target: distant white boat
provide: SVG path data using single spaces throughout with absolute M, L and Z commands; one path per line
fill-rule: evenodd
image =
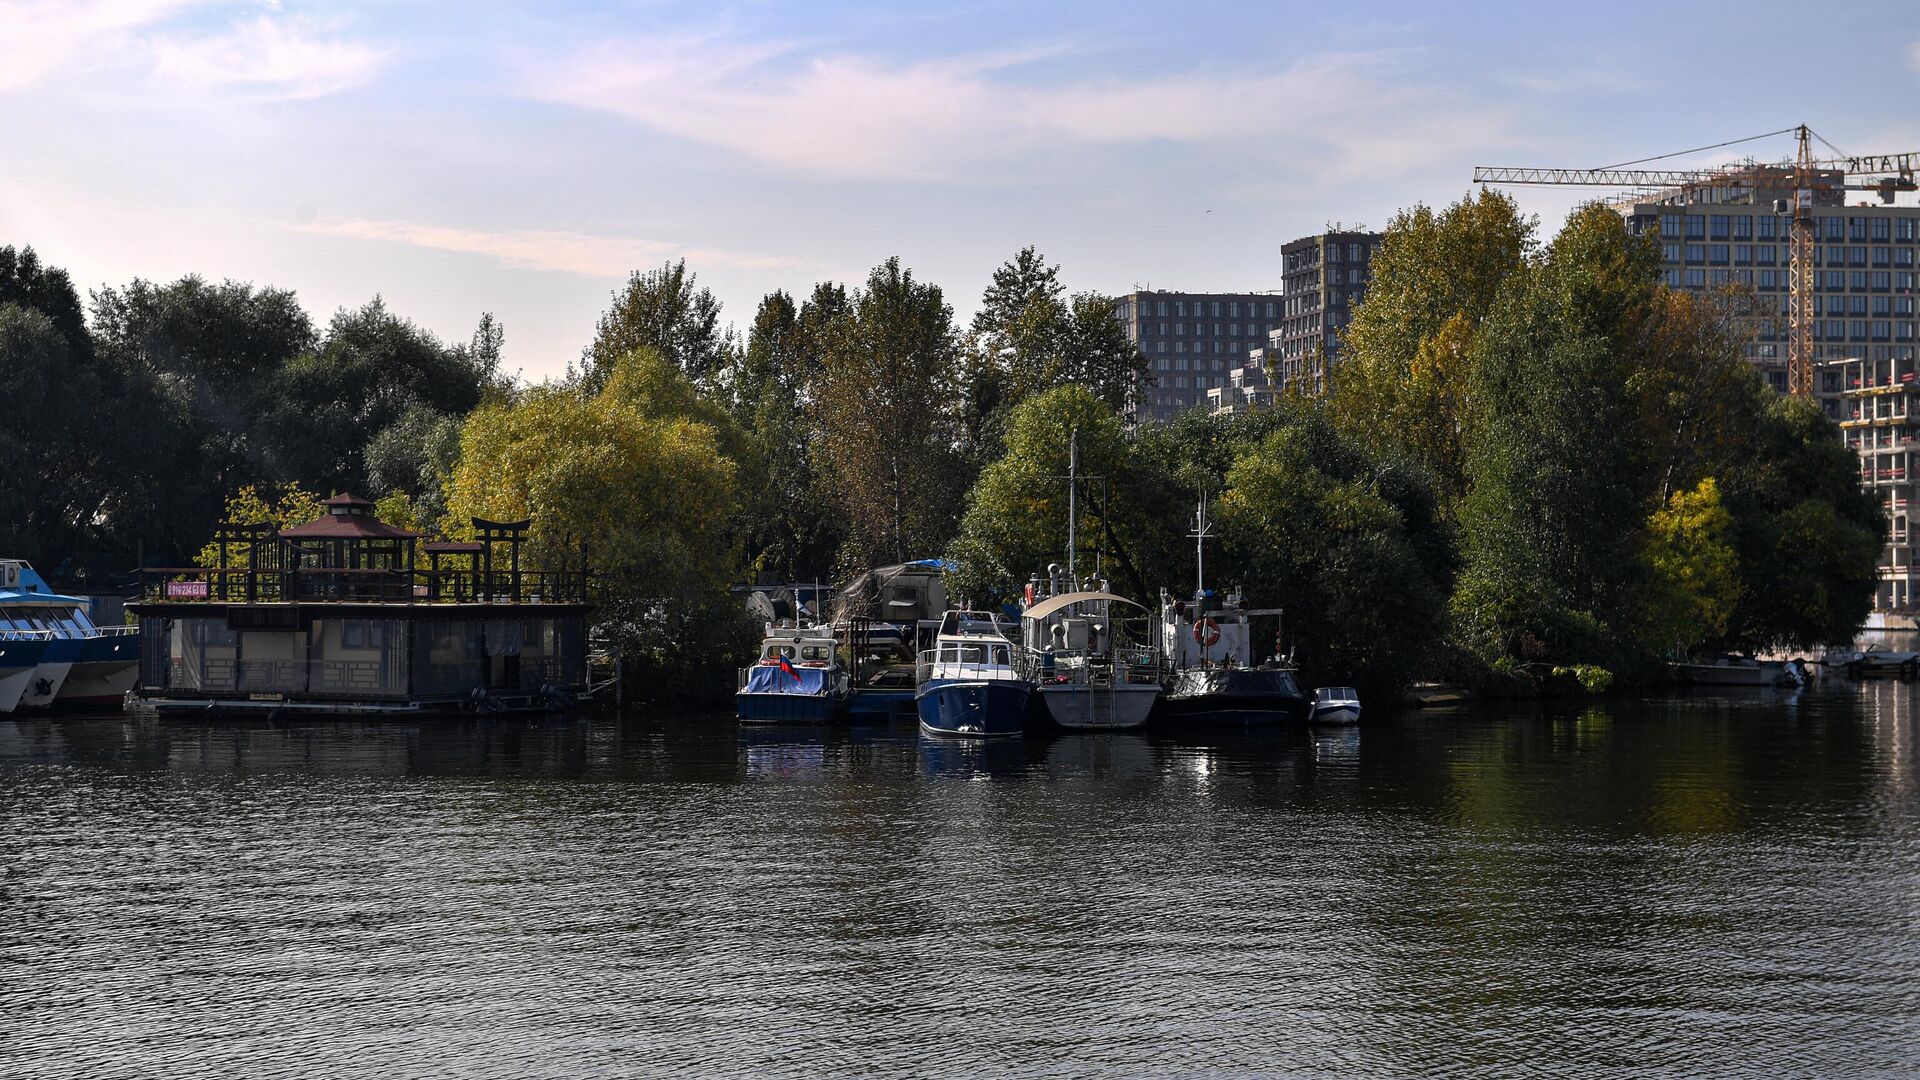
M 1688 684 L 1733 687 L 1757 687 L 1794 686 L 1800 682 L 1786 664 L 1778 661 L 1764 661 L 1738 656 L 1723 656 L 1712 662 L 1694 663 L 1674 663 L 1669 666 L 1679 680 Z
M 1316 689 L 1309 717 L 1309 723 L 1321 725 L 1351 725 L 1360 722 L 1361 704 L 1356 690 L 1352 687 L 1322 687 Z

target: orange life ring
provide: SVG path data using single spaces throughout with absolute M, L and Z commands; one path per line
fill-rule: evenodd
M 1204 617 L 1193 624 L 1192 633 L 1196 642 L 1201 644 L 1203 648 L 1210 648 L 1220 640 L 1220 630 L 1216 621 L 1209 617 Z

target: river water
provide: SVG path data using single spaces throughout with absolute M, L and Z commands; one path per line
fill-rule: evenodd
M 1907 685 L 1833 683 L 1809 690 L 1370 716 L 1362 731 L 1258 737 L 1073 736 L 976 745 L 924 740 L 910 727 L 743 732 L 728 717 L 643 715 L 532 721 L 214 723 L 66 717 L 0 721 L 0 1076 L 1160 1076 L 1586 1073 L 1900 1075 L 1920 1063 L 1920 699 Z

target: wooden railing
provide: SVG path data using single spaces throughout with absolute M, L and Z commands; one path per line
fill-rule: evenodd
M 498 571 L 486 573 L 462 569 L 428 570 L 301 568 L 278 570 L 185 567 L 142 569 L 145 598 L 150 602 L 279 603 L 302 601 L 414 604 L 461 603 L 586 603 L 595 591 L 593 575 L 582 572 Z

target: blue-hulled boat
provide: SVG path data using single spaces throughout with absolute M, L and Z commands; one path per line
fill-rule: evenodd
M 741 670 L 736 699 L 736 712 L 741 722 L 765 724 L 818 724 L 838 719 L 846 711 L 849 688 L 848 674 L 837 658 L 837 643 L 828 627 L 769 628 L 755 665 Z
M 998 736 L 1020 734 L 1024 729 L 1033 685 L 1015 668 L 1012 643 L 993 613 L 953 610 L 945 613 L 934 647 L 920 654 L 915 702 L 922 729 L 937 734 L 973 736 Z
M 139 641 L 135 627 L 95 627 L 88 615 L 86 598 L 56 594 L 28 563 L 18 560 L 0 560 L 0 630 L 22 642 L 37 640 L 43 645 L 32 672 L 21 682 L 19 695 L 9 706 L 5 685 L 13 680 L 0 666 L 0 712 L 21 708 L 43 708 L 55 704 L 118 705 L 137 680 L 139 668 Z

